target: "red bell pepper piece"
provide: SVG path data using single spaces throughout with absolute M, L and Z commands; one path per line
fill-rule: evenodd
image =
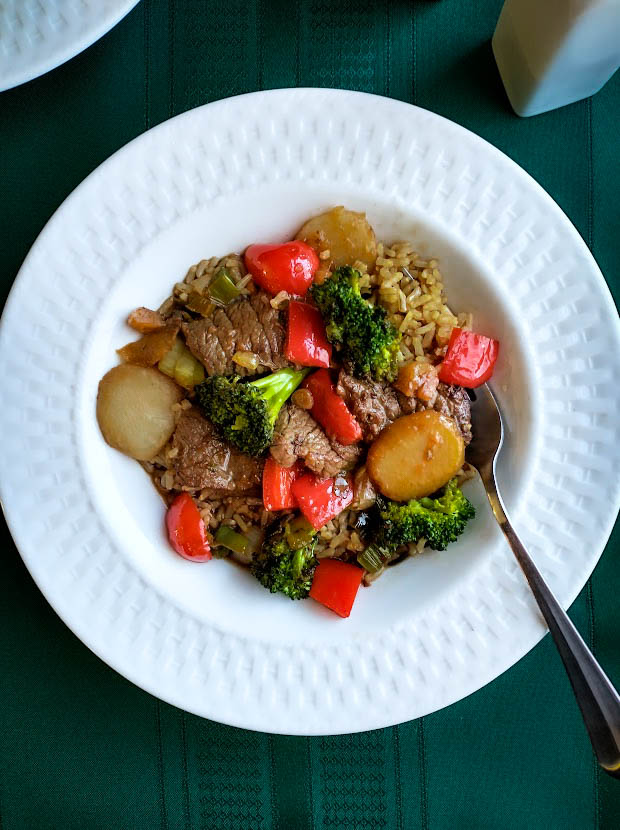
M 333 559 L 322 559 L 316 567 L 309 596 L 344 618 L 349 616 L 364 573 L 362 569 L 354 565 Z
M 343 476 L 322 480 L 312 473 L 306 473 L 292 483 L 292 493 L 300 510 L 313 527 L 318 530 L 347 507 L 353 500 L 353 488 L 350 480 Z
M 329 367 L 332 355 L 332 347 L 327 338 L 322 317 L 318 309 L 303 302 L 290 301 L 288 312 L 288 332 L 285 353 L 287 358 L 292 362 L 305 366 Z
M 257 284 L 273 295 L 283 291 L 293 295 L 304 296 L 312 282 L 319 265 L 319 259 L 313 248 L 301 241 L 292 241 L 280 245 L 266 244 L 249 245 L 245 253 L 245 264 Z
M 336 392 L 329 373 L 326 369 L 321 369 L 304 380 L 304 386 L 312 393 L 313 399 L 312 416 L 323 426 L 327 434 L 346 446 L 358 442 L 362 437 L 361 427 L 346 405 L 344 401 Z
M 439 380 L 445 383 L 458 385 L 468 388 L 474 388 L 481 385 L 490 379 L 498 356 L 499 348 L 499 341 L 487 337 L 470 331 L 453 328 L 445 357 L 439 369 Z
M 271 511 L 296 508 L 297 503 L 292 493 L 293 482 L 303 474 L 303 467 L 299 462 L 289 468 L 282 467 L 270 456 L 265 463 L 262 482 L 264 507 Z
M 206 534 L 205 524 L 196 505 L 188 493 L 183 492 L 176 497 L 168 509 L 166 516 L 166 523 L 170 544 L 179 555 L 194 562 L 205 562 L 212 558 L 210 547 Z

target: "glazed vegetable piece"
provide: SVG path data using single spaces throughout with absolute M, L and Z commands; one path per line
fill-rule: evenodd
M 452 331 L 445 357 L 439 369 L 439 378 L 442 382 L 462 386 L 468 388 L 474 388 L 483 384 L 491 378 L 499 352 L 499 341 L 487 337 L 476 333 L 455 327 Z
M 354 602 L 364 574 L 363 570 L 355 565 L 332 559 L 322 559 L 316 567 L 309 596 L 344 618 L 349 617 Z
M 328 341 L 322 316 L 318 309 L 303 302 L 293 301 L 289 302 L 288 315 L 288 326 L 285 356 L 292 362 L 304 366 L 329 367 L 332 355 L 332 346 Z
M 256 284 L 274 296 L 282 291 L 298 296 L 305 296 L 319 265 L 319 259 L 313 248 L 303 242 L 293 241 L 278 245 L 260 244 L 248 246 L 243 259 Z
M 263 472 L 262 487 L 264 508 L 270 511 L 296 508 L 297 503 L 292 493 L 293 482 L 303 474 L 303 466 L 298 462 L 290 468 L 281 467 L 273 458 L 267 457 Z
M 223 306 L 227 305 L 239 298 L 240 294 L 239 289 L 232 279 L 226 268 L 221 268 L 214 276 L 207 286 L 207 292 L 212 301 Z
M 226 525 L 221 525 L 218 530 L 215 536 L 215 541 L 232 552 L 236 560 L 246 565 L 250 563 L 254 555 L 261 545 L 263 535 L 257 527 L 250 527 L 247 532 L 243 534 Z
M 376 257 L 376 236 L 364 214 L 351 211 L 339 206 L 312 218 L 305 223 L 297 234 L 297 239 L 303 240 L 320 251 L 329 251 L 329 261 L 334 268 L 352 264 L 358 260 L 370 267 L 374 264 Z
M 351 504 L 354 495 L 351 482 L 348 477 L 342 476 L 322 480 L 312 473 L 306 473 L 294 481 L 292 488 L 292 493 L 301 512 L 317 531 Z
M 252 563 L 252 572 L 262 585 L 273 593 L 282 593 L 292 599 L 301 599 L 308 595 L 317 561 L 315 556 L 316 534 L 311 528 L 304 534 L 287 532 L 290 521 L 278 520 L 268 528 L 265 540 Z
M 188 493 L 184 492 L 175 497 L 166 514 L 166 525 L 170 544 L 177 553 L 184 558 L 196 562 L 205 562 L 212 558 L 211 550 L 206 534 L 204 522 L 196 505 Z
M 362 437 L 361 427 L 346 405 L 344 401 L 336 392 L 329 373 L 326 369 L 320 369 L 304 380 L 304 386 L 311 392 L 313 399 L 311 413 L 314 418 L 324 429 L 328 436 L 336 439 L 340 444 L 347 446 L 360 441 Z
M 455 421 L 433 410 L 426 410 L 401 417 L 382 431 L 370 448 L 367 459 L 367 470 L 373 483 L 383 495 L 396 501 L 406 501 L 426 496 L 436 491 L 454 476 L 464 463 L 464 441 Z
M 155 457 L 172 435 L 175 425 L 173 406 L 183 397 L 183 393 L 177 384 L 153 368 L 122 364 L 110 370 L 99 383 L 97 402 L 97 419 L 104 438 L 108 444 L 134 459 L 148 461 Z
M 374 523 L 375 530 L 372 536 L 372 549 L 381 558 L 392 553 L 401 545 L 425 539 L 428 547 L 437 550 L 443 550 L 462 534 L 468 521 L 475 516 L 475 509 L 459 488 L 457 479 L 453 478 L 442 489 L 441 494 L 433 498 L 427 497 L 405 503 L 397 503 L 380 497 L 377 502 L 377 513 Z
M 180 338 L 176 338 L 171 348 L 158 363 L 158 367 L 161 372 L 177 381 L 180 385 L 187 389 L 193 389 L 195 385 L 202 382 L 205 377 L 204 367 L 190 352 Z
M 310 294 L 320 311 L 324 320 L 329 341 L 336 345 L 340 358 L 348 370 L 357 377 L 371 376 L 377 380 L 393 380 L 397 373 L 397 359 L 401 333 L 388 321 L 386 310 L 379 306 L 372 306 L 362 297 L 359 286 L 360 273 L 352 267 L 342 267 L 321 284 L 314 284 L 310 290 Z
M 435 399 L 439 382 L 438 373 L 436 367 L 430 364 L 418 363 L 410 363 L 400 368 L 397 379 L 394 383 L 394 387 L 408 397 L 416 397 L 427 404 Z
M 140 366 L 153 366 L 160 361 L 173 346 L 180 327 L 178 323 L 170 323 L 159 329 L 143 335 L 139 340 L 131 342 L 116 351 L 124 362 Z
M 165 323 L 159 312 L 143 307 L 139 307 L 130 313 L 127 319 L 127 323 L 130 327 L 139 332 L 145 334 L 163 328 Z
M 281 408 L 305 377 L 310 369 L 298 370 L 285 368 L 257 380 L 248 382 L 239 377 L 211 376 L 195 387 L 197 399 L 204 414 L 217 428 L 222 435 L 241 451 L 253 456 L 260 456 L 271 443 L 276 419 Z

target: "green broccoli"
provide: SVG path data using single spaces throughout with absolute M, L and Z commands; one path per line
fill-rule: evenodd
M 253 456 L 260 456 L 271 443 L 275 424 L 279 411 L 310 370 L 296 370 L 285 368 L 259 379 L 249 382 L 238 377 L 212 376 L 195 387 L 198 402 L 205 415 L 226 439 L 243 452 Z
M 347 265 L 338 269 L 321 284 L 312 284 L 310 294 L 320 311 L 326 324 L 327 338 L 338 347 L 343 362 L 349 371 L 359 377 L 370 376 L 378 380 L 394 380 L 397 373 L 396 359 L 401 333 L 388 321 L 386 310 L 379 306 L 373 306 L 362 297 L 359 287 L 360 272 Z
M 427 497 L 405 503 L 400 503 L 380 498 L 377 503 L 380 520 L 380 527 L 373 541 L 379 547 L 394 550 L 401 545 L 425 538 L 428 546 L 435 550 L 445 550 L 448 544 L 457 540 L 465 528 L 467 521 L 475 516 L 475 508 L 463 494 L 455 477 L 443 489 L 441 495 L 435 498 Z
M 425 539 L 428 546 L 435 550 L 445 550 L 449 543 L 456 541 L 465 528 L 467 521 L 475 516 L 475 508 L 463 494 L 458 485 L 457 478 L 453 478 L 443 489 L 442 494 L 434 498 L 428 497 L 403 503 L 394 502 L 381 497 L 377 499 L 371 543 L 358 557 L 359 563 L 368 570 L 372 572 L 379 570 L 401 545 Z
M 308 596 L 317 562 L 315 552 L 317 533 L 302 516 L 288 521 L 278 520 L 270 526 L 260 551 L 254 557 L 251 568 L 252 572 L 262 585 L 273 593 L 280 592 L 292 599 L 300 599 Z

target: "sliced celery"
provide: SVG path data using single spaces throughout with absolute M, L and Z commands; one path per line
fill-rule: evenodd
M 186 350 L 177 358 L 174 373 L 174 379 L 182 386 L 188 389 L 193 388 L 194 382 L 194 376 L 196 360 L 190 352 Z
M 368 572 L 371 573 L 376 573 L 383 567 L 384 563 L 381 555 L 377 548 L 371 545 L 362 552 L 357 555 L 358 564 Z
M 184 352 L 185 348 L 183 342 L 177 337 L 173 346 L 167 354 L 162 359 L 158 364 L 158 367 L 161 372 L 170 377 L 174 378 L 176 364 L 179 357 Z

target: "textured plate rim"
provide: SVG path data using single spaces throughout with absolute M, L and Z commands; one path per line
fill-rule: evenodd
M 117 7 L 112 9 L 97 22 L 84 32 L 81 38 L 63 45 L 61 43 L 53 50 L 32 61 L 29 65 L 5 74 L 0 80 L 0 92 L 7 91 L 37 78 L 55 69 L 80 54 L 100 39 L 112 29 L 138 4 L 141 0 L 117 0 Z
M 8 298 L 0 327 L 0 336 L 4 335 L 7 321 L 17 300 L 18 282 L 28 270 L 35 251 L 59 225 L 77 197 L 108 170 L 148 136 L 161 134 L 194 117 L 197 112 L 208 110 L 215 114 L 218 108 L 225 108 L 232 102 L 266 96 L 273 99 L 290 93 L 323 96 L 353 96 L 358 100 L 366 99 L 366 103 L 392 107 L 417 113 L 426 118 L 443 124 L 443 128 L 467 136 L 466 140 L 484 148 L 484 153 L 493 157 L 524 181 L 527 189 L 533 189 L 570 237 L 582 256 L 588 261 L 590 275 L 598 282 L 599 298 L 616 324 L 614 333 L 616 340 L 620 340 L 620 325 L 610 291 L 588 248 L 568 218 L 544 189 L 513 161 L 476 134 L 438 115 L 404 103 L 364 93 L 322 89 L 296 89 L 253 93 L 208 104 L 175 117 L 134 140 L 118 151 L 88 176 L 61 205 L 40 234 L 23 265 Z M 139 671 L 126 664 L 119 668 L 113 649 L 111 654 L 104 645 L 94 643 L 85 620 L 72 619 L 48 598 L 52 605 L 71 630 L 106 663 L 140 687 L 172 704 L 198 715 L 219 719 L 217 713 L 186 705 L 182 695 L 162 694 L 157 685 L 146 681 Z M 439 704 L 411 717 L 428 713 L 463 698 L 497 677 L 530 650 L 546 634 L 546 629 L 539 623 L 535 636 L 515 647 L 497 663 L 492 673 L 475 679 L 469 686 L 463 683 L 456 694 L 442 698 Z M 596 548 L 596 553 L 589 557 L 579 580 L 572 583 L 570 590 L 561 599 L 565 607 L 571 604 L 587 580 L 601 554 L 611 531 L 620 502 L 620 489 L 617 485 L 613 511 L 609 510 L 599 535 L 601 542 Z M 7 502 L 5 473 L 0 478 L 5 504 L 3 508 L 11 531 L 23 558 L 35 581 L 45 596 L 44 574 L 37 572 L 36 561 L 27 551 L 28 543 L 11 514 L 12 509 Z M 309 730 L 275 728 L 270 731 L 292 734 L 332 734 L 347 733 L 393 725 L 407 719 L 400 716 L 393 718 L 383 716 L 353 728 L 324 730 L 315 727 Z M 263 729 L 266 724 L 258 724 L 255 717 L 224 717 L 221 722 L 250 729 Z

